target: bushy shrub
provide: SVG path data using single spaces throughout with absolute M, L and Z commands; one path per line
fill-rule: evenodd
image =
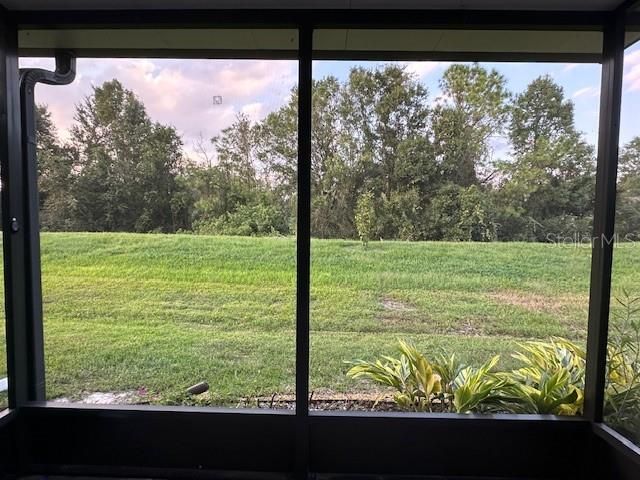
M 524 366 L 511 372 L 500 375 L 508 381 L 505 390 L 509 405 L 507 409 L 515 413 L 535 413 L 542 414 L 575 415 L 582 412 L 586 359 L 584 351 L 568 340 L 560 338 L 553 338 L 546 342 L 532 341 L 519 345 L 519 351 L 512 356 Z
M 196 223 L 196 231 L 201 234 L 229 235 L 242 236 L 262 236 L 285 235 L 289 233 L 288 219 L 276 208 L 272 206 L 261 204 L 255 205 L 241 205 L 235 211 L 224 214 L 211 220 Z
M 359 237 L 364 246 L 366 247 L 374 232 L 376 224 L 376 219 L 374 202 L 374 198 L 372 192 L 365 192 L 358 197 L 355 213 L 355 223 Z
M 492 203 L 489 193 L 474 185 L 466 187 L 448 183 L 437 191 L 428 210 L 429 222 L 430 227 L 426 233 L 425 238 L 450 241 L 491 241 L 496 239 L 495 207 Z
M 390 197 L 383 192 L 380 197 L 376 232 L 381 238 L 414 241 L 423 239 L 424 218 L 423 218 L 419 191 L 415 187 L 408 190 L 396 193 Z
M 453 410 L 459 413 L 481 412 L 485 411 L 488 412 L 499 410 L 503 400 L 503 391 L 506 385 L 506 380 L 491 372 L 499 360 L 500 356 L 495 356 L 478 368 L 467 366 L 460 370 L 453 382 L 453 400 L 452 402 Z
M 561 216 L 551 217 L 544 220 L 540 223 L 540 227 L 531 232 L 531 240 L 543 242 L 556 243 L 567 243 L 572 244 L 586 241 L 590 241 L 593 229 L 591 217 L 570 215 L 559 215 Z
M 408 342 L 399 341 L 399 357 L 385 356 L 373 362 L 359 360 L 351 363 L 347 375 L 353 378 L 367 378 L 381 385 L 395 389 L 394 398 L 400 409 L 415 411 L 446 411 L 462 413 L 480 412 L 485 413 L 524 413 L 570 415 L 580 415 L 583 409 L 586 351 L 567 339 L 555 337 L 545 341 L 532 341 L 519 344 L 518 349 L 512 356 L 520 362 L 520 367 L 511 371 L 494 371 L 500 357 L 495 356 L 479 367 L 464 365 L 453 356 L 440 356 L 433 362 Z M 635 318 L 640 309 L 640 298 L 633 299 L 626 295 L 616 300 L 623 310 L 616 314 L 609 346 L 605 398 L 605 414 L 608 422 L 635 440 L 640 442 L 640 319 Z
M 505 381 L 490 373 L 500 358 L 495 357 L 480 367 L 476 368 L 458 363 L 453 355 L 449 358 L 441 357 L 439 362 L 431 362 L 410 343 L 399 340 L 399 357 L 385 356 L 374 362 L 359 360 L 352 362 L 347 375 L 353 378 L 364 377 L 384 386 L 395 388 L 393 399 L 401 409 L 413 411 L 443 411 L 470 412 L 492 405 L 498 398 Z
M 432 411 L 434 398 L 442 392 L 441 377 L 434 369 L 433 365 L 411 344 L 400 340 L 399 345 L 400 356 L 397 358 L 384 356 L 382 361 L 368 362 L 361 360 L 355 362 L 347 374 L 353 378 L 366 377 L 380 384 L 395 388 L 394 399 L 401 409 L 419 411 Z

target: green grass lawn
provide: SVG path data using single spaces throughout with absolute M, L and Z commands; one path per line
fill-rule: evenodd
M 145 390 L 154 403 L 182 402 L 185 387 L 203 380 L 211 384 L 211 402 L 235 405 L 239 398 L 293 393 L 295 372 L 295 240 L 291 238 L 257 238 L 135 234 L 42 233 L 42 257 L 48 397 L 80 398 L 90 392 Z M 397 338 L 410 339 L 427 353 L 454 352 L 463 360 L 478 363 L 499 352 L 503 368 L 514 364 L 509 355 L 517 341 L 559 335 L 584 343 L 586 333 L 590 248 L 518 243 L 373 242 L 366 250 L 356 241 L 318 240 L 312 241 L 311 346 L 311 388 L 316 391 L 354 392 L 372 387 L 346 378 L 344 361 L 359 358 L 369 359 L 394 351 Z M 614 288 L 624 287 L 640 295 L 640 246 L 626 244 L 616 249 Z

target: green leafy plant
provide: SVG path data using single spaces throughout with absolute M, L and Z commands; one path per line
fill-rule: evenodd
M 452 396 L 455 388 L 455 381 L 463 369 L 465 369 L 466 365 L 459 361 L 456 356 L 453 354 L 448 357 L 444 355 L 440 355 L 437 361 L 432 365 L 441 378 L 442 390 L 443 394 L 447 396 Z
M 561 338 L 553 338 L 546 342 L 534 341 L 519 344 L 519 350 L 512 356 L 523 364 L 521 368 L 508 372 L 494 372 L 500 356 L 493 357 L 479 367 L 464 365 L 453 355 L 448 357 L 441 355 L 436 362 L 430 362 L 413 346 L 400 340 L 400 358 L 386 356 L 374 362 L 356 361 L 347 374 L 352 378 L 365 377 L 378 383 L 395 389 L 394 399 L 401 409 L 420 411 L 451 411 L 459 413 L 481 412 L 488 413 L 499 412 L 571 415 L 581 414 L 582 408 L 586 357 L 584 350 L 568 340 Z
M 512 357 L 522 364 L 515 370 L 504 372 L 493 371 L 500 360 L 497 355 L 478 367 L 463 364 L 454 355 L 448 356 L 440 355 L 435 362 L 431 362 L 411 344 L 399 340 L 400 357 L 396 358 L 387 356 L 374 362 L 356 361 L 347 373 L 351 378 L 365 377 L 379 384 L 395 388 L 394 399 L 401 409 L 420 411 L 452 411 L 460 413 L 481 412 L 500 412 L 568 415 L 580 415 L 583 409 L 586 357 L 585 350 L 569 340 L 554 336 L 547 341 L 532 341 L 521 343 Z M 605 400 L 605 413 L 607 421 L 633 438 L 640 439 L 640 317 L 640 298 L 632 298 L 625 291 L 621 297 L 616 297 L 618 309 L 614 311 L 608 354 Z
M 401 409 L 416 411 L 446 411 L 467 412 L 480 409 L 489 410 L 501 400 L 500 390 L 507 382 L 490 373 L 500 359 L 498 355 L 478 368 L 466 366 L 456 360 L 455 354 L 449 357 L 440 356 L 439 361 L 432 363 L 410 343 L 400 340 L 399 345 L 400 356 L 398 358 L 387 356 L 373 362 L 358 360 L 352 363 L 347 375 L 352 378 L 367 378 L 381 385 L 395 388 L 394 400 Z
M 585 352 L 572 342 L 562 338 L 553 338 L 546 342 L 532 341 L 518 345 L 520 350 L 512 356 L 524 365 L 520 368 L 503 376 L 509 383 L 507 390 L 512 411 L 524 413 L 556 414 L 563 415 L 575 415 L 582 412 L 585 369 L 586 363 Z
M 384 356 L 382 360 L 371 362 L 360 360 L 355 361 L 347 373 L 352 378 L 366 377 L 378 383 L 395 389 L 394 399 L 400 408 L 408 410 L 421 411 L 432 411 L 434 397 L 441 392 L 441 377 L 434 369 L 433 365 L 412 345 L 403 341 L 399 341 L 400 358 Z
M 508 382 L 491 372 L 499 360 L 500 356 L 495 356 L 478 368 L 470 367 L 469 366 L 462 369 L 453 381 L 453 407 L 457 413 L 465 413 L 477 411 L 491 411 L 501 404 L 503 395 L 502 391 Z

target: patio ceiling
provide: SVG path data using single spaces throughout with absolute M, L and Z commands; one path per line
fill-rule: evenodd
M 326 56 L 358 54 L 365 55 L 369 52 L 399 52 L 408 55 L 418 55 L 426 51 L 438 59 L 465 52 L 508 54 L 563 54 L 580 56 L 599 55 L 602 50 L 602 33 L 597 31 L 482 30 L 428 29 L 318 29 L 314 36 L 314 50 Z M 170 51 L 192 51 L 194 56 L 199 52 L 227 56 L 239 51 L 269 51 L 273 53 L 293 51 L 298 47 L 298 32 L 294 29 L 200 29 L 118 29 L 116 35 L 109 29 L 24 29 L 19 32 L 19 46 L 22 55 L 48 55 L 59 49 L 71 49 L 79 56 L 154 56 L 154 50 L 160 50 L 160 55 L 170 55 Z

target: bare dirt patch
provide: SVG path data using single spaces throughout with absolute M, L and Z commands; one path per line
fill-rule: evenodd
M 380 303 L 383 308 L 387 311 L 394 312 L 407 312 L 414 311 L 417 309 L 413 305 L 388 297 L 384 297 Z
M 396 325 L 400 325 L 408 322 L 412 322 L 416 320 L 417 308 L 413 305 L 388 296 L 380 298 L 379 304 L 382 310 L 379 314 L 377 318 L 381 323 L 391 326 Z
M 574 308 L 586 305 L 586 299 L 578 295 L 568 295 L 552 297 L 531 293 L 508 290 L 490 293 L 489 296 L 492 300 L 499 303 L 523 308 L 533 312 L 561 313 L 568 308 Z
M 470 320 L 465 320 L 453 328 L 446 331 L 446 333 L 451 333 L 458 334 L 466 336 L 479 336 L 484 334 L 484 330 L 481 326 L 476 324 Z

